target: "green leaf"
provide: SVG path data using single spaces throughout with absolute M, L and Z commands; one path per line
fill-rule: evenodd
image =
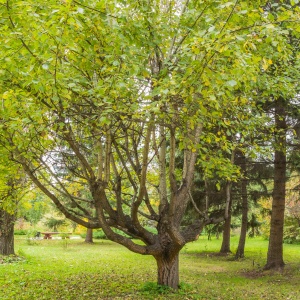
M 48 70 L 49 69 L 49 65 L 47 64 L 43 64 L 42 67 L 44 70 Z
M 231 86 L 232 87 L 236 86 L 237 84 L 238 83 L 234 80 L 229 80 L 231 81 L 227 81 L 227 85 Z

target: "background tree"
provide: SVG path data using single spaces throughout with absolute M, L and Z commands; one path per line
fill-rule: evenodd
M 48 218 L 44 223 L 46 226 L 52 229 L 53 229 L 54 232 L 58 232 L 58 227 L 63 225 L 65 224 L 65 220 L 64 219 L 60 219 L 52 217 L 50 218 Z
M 1 148 L 0 175 L 1 173 L 0 182 L 0 255 L 9 255 L 14 254 L 14 225 L 17 214 L 17 210 L 20 202 L 24 195 L 24 189 L 26 192 L 26 182 L 23 177 L 24 175 L 20 166 L 17 166 L 11 163 L 7 160 L 6 152 Z
M 236 259 L 244 257 L 244 253 L 246 238 L 247 233 L 248 215 L 249 206 L 248 203 L 247 182 L 247 160 L 245 155 L 241 150 L 238 154 L 239 161 L 238 159 L 237 164 L 240 165 L 242 171 L 243 177 L 240 182 L 241 186 L 240 190 L 242 202 L 242 214 L 241 229 L 238 247 L 236 251 L 235 256 Z
M 8 255 L 15 254 L 14 251 L 14 227 L 15 215 L 16 214 L 7 212 L 4 208 L 0 208 L 0 254 L 3 255 Z
M 277 54 L 274 50 L 272 57 L 272 67 L 265 70 L 266 76 L 272 76 L 276 75 L 277 79 L 276 83 L 270 87 L 270 95 L 273 102 L 274 126 L 274 181 L 270 235 L 267 262 L 264 269 L 282 269 L 284 265 L 283 256 L 283 237 L 284 215 L 286 195 L 287 167 L 287 133 L 290 126 L 288 120 L 289 108 L 293 106 L 293 98 L 294 100 L 298 91 L 299 62 L 297 64 L 297 57 L 299 54 L 299 30 L 295 31 L 287 24 L 282 23 L 281 26 L 285 29 L 286 33 L 283 37 L 287 40 L 288 47 L 286 49 L 286 53 L 284 59 L 280 54 L 281 49 L 277 47 Z M 272 0 L 266 10 L 270 19 L 275 21 L 280 20 L 280 11 L 283 10 L 298 11 L 297 3 L 293 1 L 289 1 L 282 3 Z M 288 80 L 285 79 L 288 72 Z M 274 49 L 277 45 L 272 45 Z M 279 87 L 279 83 L 282 83 Z

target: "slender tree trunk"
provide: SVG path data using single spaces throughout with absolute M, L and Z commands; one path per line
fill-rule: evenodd
M 246 239 L 247 233 L 248 213 L 248 200 L 247 193 L 246 180 L 243 180 L 242 185 L 242 220 L 240 237 L 238 246 L 235 257 L 236 259 L 245 257 L 244 256 L 244 252 Z
M 15 216 L 10 214 L 4 210 L 0 209 L 0 255 L 11 255 L 15 254 L 14 251 L 14 226 Z
M 269 269 L 280 270 L 284 267 L 283 254 L 283 231 L 284 221 L 285 199 L 286 177 L 286 129 L 285 110 L 283 104 L 283 99 L 279 99 L 275 108 L 275 125 L 277 130 L 275 150 L 274 167 L 274 183 L 272 207 L 271 219 L 271 223 L 267 262 L 264 269 L 268 270 Z
M 87 228 L 85 242 L 88 243 L 93 243 L 93 229 L 89 228 Z
M 225 221 L 223 231 L 223 236 L 222 245 L 220 251 L 220 253 L 227 253 L 231 252 L 230 249 L 230 243 L 231 223 L 231 208 L 232 204 L 231 195 L 231 183 L 228 182 L 226 188 L 226 193 L 227 201 L 225 215 Z
M 155 257 L 157 264 L 158 275 L 157 279 L 157 283 L 160 285 L 168 286 L 176 290 L 178 289 L 179 283 L 179 252 L 175 252 L 177 253 L 168 254 L 164 253 L 162 255 L 158 256 Z
M 221 247 L 220 252 L 221 253 L 227 253 L 231 252 L 230 249 L 230 242 L 231 224 L 231 213 L 229 210 L 228 216 L 229 217 L 225 220 L 223 232 L 223 238 Z
M 248 207 L 247 186 L 247 182 L 246 178 L 243 178 L 241 183 L 242 203 L 242 220 L 240 237 L 238 247 L 235 256 L 236 259 L 242 258 L 244 257 L 244 253 L 246 238 L 247 233 L 248 213 Z M 242 159 L 241 168 L 243 172 L 244 176 L 246 176 L 246 159 L 243 153 L 242 155 Z

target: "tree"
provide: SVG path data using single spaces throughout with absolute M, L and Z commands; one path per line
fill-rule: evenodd
M 45 225 L 50 228 L 53 229 L 54 232 L 58 232 L 58 227 L 63 225 L 65 224 L 65 220 L 63 219 L 59 219 L 54 217 L 50 217 L 52 218 L 48 218 L 45 222 Z
M 241 230 L 238 247 L 236 251 L 235 258 L 235 259 L 242 258 L 244 257 L 244 253 L 246 238 L 247 233 L 248 213 L 248 205 L 247 184 L 247 161 L 245 155 L 241 150 L 238 154 L 239 154 L 239 162 L 242 171 L 243 177 L 241 180 L 241 187 L 240 192 L 241 190 L 242 206 L 242 217 Z
M 14 225 L 15 219 L 17 215 L 17 209 L 20 201 L 24 195 L 24 188 L 26 191 L 26 183 L 22 176 L 23 174 L 19 166 L 8 162 L 7 159 L 5 150 L 1 148 L 0 171 L 1 176 L 0 181 L 0 255 L 10 255 L 14 254 Z
M 3 58 L 0 86 L 3 102 L 1 113 L 1 142 L 10 150 L 13 160 L 20 164 L 37 187 L 50 198 L 66 217 L 88 228 L 102 228 L 107 237 L 134 252 L 155 257 L 158 269 L 158 283 L 177 289 L 179 282 L 179 252 L 185 244 L 196 239 L 205 225 L 216 221 L 205 211 L 182 227 L 183 220 L 191 198 L 196 164 L 207 165 L 207 154 L 212 143 L 218 147 L 216 153 L 227 151 L 230 155 L 237 146 L 235 140 L 229 141 L 224 131 L 242 137 L 253 128 L 255 121 L 252 117 L 255 108 L 252 104 L 251 95 L 258 70 L 265 61 L 260 53 L 255 53 L 256 45 L 264 42 L 256 35 L 276 37 L 282 33 L 275 23 L 272 27 L 259 9 L 260 2 L 246 1 L 227 2 L 223 1 L 126 1 L 103 2 L 99 1 L 60 1 L 7 1 L 1 7 L 0 36 L 5 42 L 0 45 L 0 53 Z M 74 180 L 89 191 L 90 198 L 71 193 Z M 241 174 L 237 168 L 231 173 L 224 166 L 220 177 L 232 182 Z M 142 226 L 145 219 L 151 220 L 156 225 L 157 235 Z M 183 157 L 183 165 L 176 165 L 176 157 Z M 220 133 L 214 134 L 210 129 L 220 126 Z M 136 243 L 128 237 L 139 238 L 143 243 Z M 242 95 L 237 97 L 236 90 L 242 90 Z M 123 231 L 126 235 L 119 234 L 113 228 Z M 230 162 L 221 155 L 219 160 Z M 252 35 L 253 27 L 257 32 Z M 249 18 L 244 16 L 249 11 Z
M 279 98 L 276 102 L 275 111 L 275 126 L 277 131 L 276 140 L 276 145 L 274 161 L 274 183 L 272 207 L 270 235 L 268 253 L 265 269 L 280 269 L 284 267 L 283 256 L 283 230 L 284 220 L 285 200 L 286 178 L 286 132 L 287 128 L 285 110 L 282 102 L 283 98 Z
M 224 221 L 223 235 L 222 244 L 221 246 L 220 253 L 227 253 L 231 252 L 230 247 L 231 224 L 231 222 L 232 212 L 231 214 L 232 206 L 231 187 L 231 183 L 229 182 L 227 182 L 226 187 L 226 201 L 228 206 L 226 214 L 225 223 Z
M 278 76 L 278 82 L 282 81 L 285 82 L 284 87 L 279 88 L 277 85 L 273 86 L 274 90 L 272 91 L 271 98 L 273 100 L 274 126 L 274 182 L 270 233 L 268 253 L 267 258 L 267 262 L 264 268 L 267 269 L 281 270 L 284 266 L 283 255 L 283 238 L 284 216 L 286 192 L 287 170 L 287 134 L 289 127 L 288 116 L 292 117 L 288 111 L 296 104 L 300 104 L 295 101 L 297 93 L 299 93 L 298 85 L 299 71 L 299 63 L 296 62 L 299 55 L 299 31 L 295 32 L 286 24 L 280 24 L 289 33 L 283 37 L 287 39 L 289 46 L 285 58 L 285 66 L 289 66 L 289 68 L 285 68 L 282 61 L 278 55 L 274 55 L 273 64 L 269 71 L 266 70 L 267 75 L 271 76 L 275 74 Z M 300 11 L 298 1 L 288 1 L 284 2 L 274 1 L 270 1 L 269 5 L 266 10 L 273 20 L 280 20 L 280 10 Z M 289 81 L 285 83 L 286 74 L 288 74 Z M 281 49 L 277 49 L 279 53 Z
M 15 219 L 14 218 L 14 214 L 9 213 L 5 210 L 1 208 L 0 209 L 0 255 L 8 255 L 15 254 L 14 251 L 14 223 Z
M 85 240 L 86 243 L 93 243 L 93 229 L 89 228 L 87 228 Z

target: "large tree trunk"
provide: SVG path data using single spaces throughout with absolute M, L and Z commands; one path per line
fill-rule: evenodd
M 179 283 L 179 252 L 175 252 L 177 253 L 167 254 L 165 253 L 159 256 L 155 257 L 157 264 L 158 275 L 157 279 L 157 283 L 160 285 L 168 286 L 174 289 L 178 289 Z
M 241 183 L 242 203 L 242 220 L 240 237 L 238 247 L 235 256 L 236 259 L 242 258 L 244 257 L 244 253 L 246 238 L 247 233 L 248 213 L 248 207 L 247 186 L 247 180 L 248 179 L 244 178 Z M 246 159 L 243 153 L 242 155 L 241 160 L 241 168 L 243 172 L 243 175 L 246 176 Z
M 87 228 L 85 242 L 88 243 L 93 243 L 93 229 L 89 228 Z
M 268 270 L 269 269 L 280 270 L 284 267 L 283 254 L 283 231 L 284 221 L 285 199 L 286 177 L 286 129 L 285 110 L 282 101 L 284 99 L 279 99 L 275 108 L 275 124 L 277 132 L 275 149 L 274 168 L 274 182 L 273 197 L 271 219 L 271 223 L 267 262 L 264 269 Z
M 10 214 L 4 210 L 0 209 L 0 255 L 11 255 L 15 254 L 14 251 L 14 226 L 15 216 Z

